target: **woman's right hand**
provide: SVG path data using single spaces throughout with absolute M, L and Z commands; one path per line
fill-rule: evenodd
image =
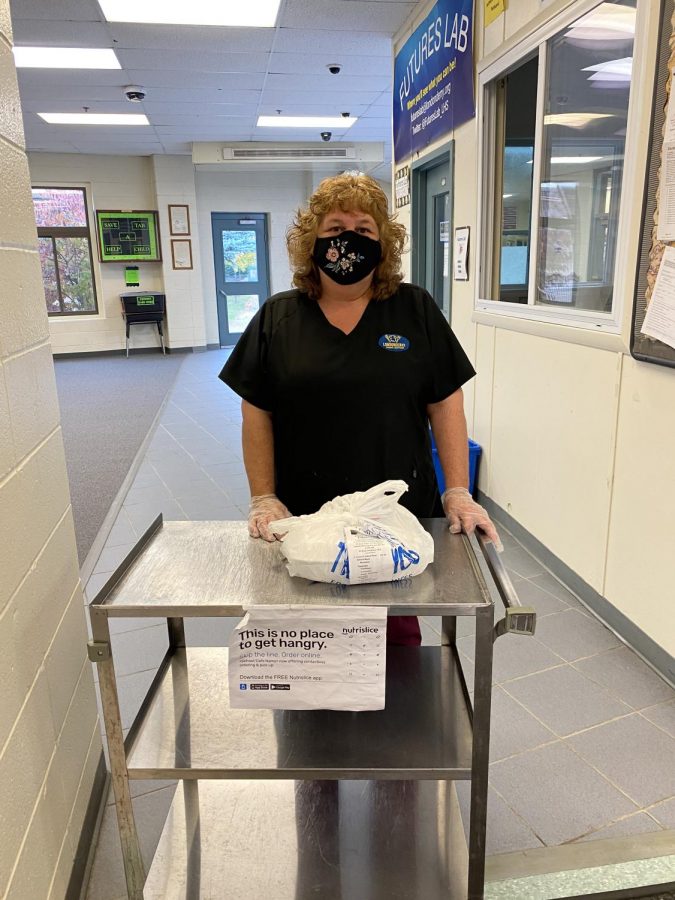
M 269 529 L 270 522 L 289 517 L 292 515 L 285 505 L 279 500 L 275 494 L 266 494 L 251 497 L 248 520 L 248 530 L 251 537 L 256 538 L 261 538 L 269 542 L 273 542 L 279 539 Z

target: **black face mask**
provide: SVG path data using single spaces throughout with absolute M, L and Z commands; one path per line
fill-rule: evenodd
M 382 247 L 379 241 L 353 231 L 347 230 L 336 236 L 328 237 L 318 237 L 315 243 L 312 257 L 317 266 L 329 277 L 337 283 L 347 285 L 355 284 L 365 278 L 376 268 L 382 257 Z

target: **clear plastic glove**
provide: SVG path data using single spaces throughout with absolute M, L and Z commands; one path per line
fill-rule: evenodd
M 473 533 L 476 527 L 480 528 L 493 543 L 499 552 L 503 552 L 503 546 L 494 525 L 483 507 L 475 502 L 466 488 L 456 487 L 445 491 L 441 497 L 444 512 L 450 524 L 450 532 L 457 533 L 463 531 L 468 534 Z
M 248 520 L 248 530 L 251 537 L 264 539 L 269 542 L 273 542 L 278 539 L 269 529 L 269 523 L 273 521 L 291 516 L 291 514 L 284 504 L 279 500 L 275 494 L 265 494 L 251 497 Z

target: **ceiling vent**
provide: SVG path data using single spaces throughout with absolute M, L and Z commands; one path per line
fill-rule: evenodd
M 260 148 L 222 147 L 222 160 L 227 161 L 273 161 L 284 162 L 322 160 L 356 160 L 356 151 L 354 147 L 333 147 L 297 148 L 280 146 L 272 147 Z

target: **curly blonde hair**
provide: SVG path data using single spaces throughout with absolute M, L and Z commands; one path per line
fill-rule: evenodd
M 294 220 L 286 235 L 289 258 L 293 272 L 293 284 L 312 298 L 318 298 L 321 293 L 319 270 L 311 257 L 321 222 L 326 215 L 336 209 L 346 212 L 358 211 L 370 214 L 377 224 L 379 231 L 379 240 L 382 246 L 382 256 L 373 276 L 373 298 L 377 300 L 385 299 L 393 294 L 402 280 L 400 269 L 402 252 L 407 237 L 405 228 L 389 214 L 386 195 L 374 179 L 364 174 L 343 173 L 323 180 L 309 200 L 307 208 L 298 210 Z

